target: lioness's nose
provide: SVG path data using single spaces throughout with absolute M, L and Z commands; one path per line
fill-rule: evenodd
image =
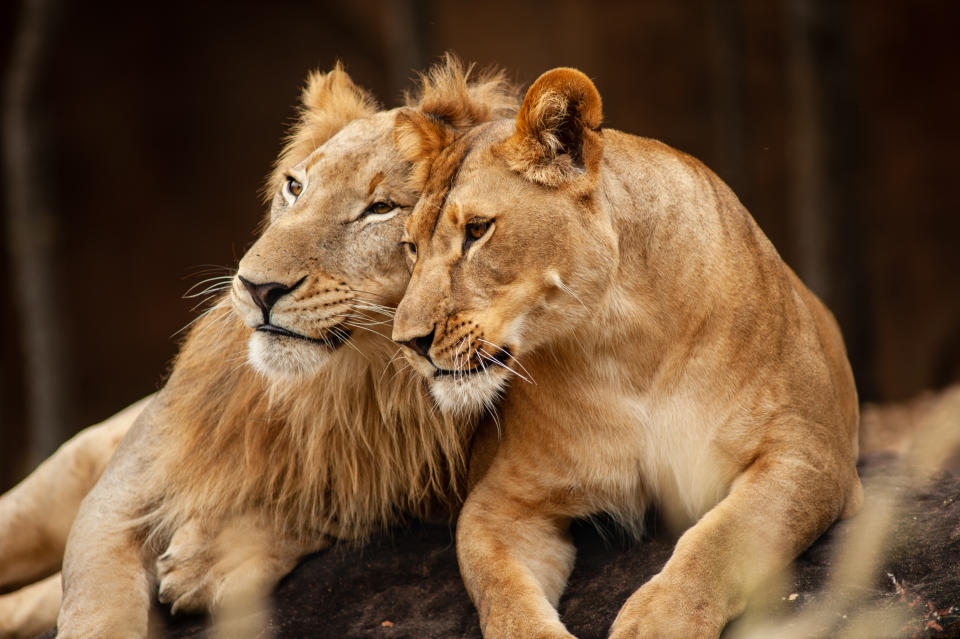
M 423 357 L 429 359 L 429 355 L 428 354 L 435 337 L 435 329 L 428 334 L 405 341 L 399 343 L 408 347 Z
M 271 282 L 260 284 L 253 283 L 242 276 L 238 275 L 238 278 L 247 290 L 255 304 L 260 308 L 263 313 L 265 323 L 269 323 L 269 314 L 270 310 L 280 298 L 294 290 L 303 282 L 305 278 L 303 278 L 290 287 L 276 282 Z

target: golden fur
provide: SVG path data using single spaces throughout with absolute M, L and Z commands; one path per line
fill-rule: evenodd
M 515 121 L 492 122 L 461 133 L 413 111 L 398 116 L 397 144 L 413 162 L 424 192 L 407 224 L 405 239 L 412 277 L 395 317 L 393 335 L 429 382 L 440 405 L 452 412 L 473 413 L 511 387 L 501 403 L 503 436 L 493 457 L 470 471 L 481 478 L 470 492 L 458 522 L 457 542 L 462 574 L 479 613 L 485 638 L 570 638 L 555 609 L 574 560 L 567 529 L 571 519 L 609 512 L 630 531 L 639 532 L 645 510 L 654 504 L 677 530 L 685 529 L 667 566 L 628 600 L 614 624 L 611 637 L 716 637 L 761 580 L 785 565 L 839 517 L 856 513 L 863 496 L 856 470 L 858 413 L 856 393 L 840 332 L 831 314 L 788 268 L 727 186 L 701 163 L 658 142 L 601 128 L 601 100 L 590 80 L 574 69 L 556 69 L 541 76 L 528 91 Z
M 160 597 L 181 610 L 212 605 L 229 590 L 229 575 L 210 575 L 215 564 L 183 565 L 231 526 L 262 541 L 261 576 L 249 577 L 247 564 L 233 576 L 269 588 L 292 566 L 297 557 L 322 547 L 332 538 L 357 539 L 408 514 L 423 515 L 435 503 L 456 501 L 474 419 L 455 420 L 436 411 L 417 376 L 411 376 L 389 339 L 389 319 L 407 281 L 399 241 L 404 221 L 416 198 L 407 185 L 410 167 L 391 144 L 395 112 L 376 112 L 373 103 L 338 66 L 329 74 L 312 74 L 303 95 L 304 110 L 269 182 L 274 195 L 270 219 L 260 238 L 242 259 L 228 298 L 221 299 L 190 331 L 164 388 L 146 409 L 82 507 L 68 541 L 64 567 L 64 602 L 59 619 L 60 636 L 145 636 L 150 587 L 149 567 L 162 544 L 173 541 L 159 562 Z M 498 73 L 468 83 L 468 72 L 450 58 L 424 78 L 417 101 L 425 112 L 459 127 L 509 113 L 514 102 Z M 257 305 L 256 285 L 286 286 L 266 310 Z M 221 580 L 201 587 L 190 580 Z

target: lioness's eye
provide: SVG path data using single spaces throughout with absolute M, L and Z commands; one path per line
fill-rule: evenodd
M 417 254 L 417 248 L 415 244 L 411 242 L 407 241 L 401 241 L 399 244 L 404 247 L 408 257 L 415 261 Z
M 492 220 L 475 220 L 467 223 L 465 229 L 464 247 L 462 248 L 465 250 L 474 242 L 482 238 L 487 232 L 492 224 Z
M 291 176 L 288 176 L 285 186 L 285 190 L 292 198 L 296 199 L 303 191 L 303 187 L 301 183 Z
M 377 201 L 369 205 L 364 211 L 361 217 L 368 215 L 378 215 L 388 213 L 398 206 L 393 202 L 388 200 L 386 201 Z

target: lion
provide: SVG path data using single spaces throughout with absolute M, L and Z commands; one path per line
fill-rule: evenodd
M 397 117 L 396 142 L 412 162 L 421 197 L 406 225 L 404 243 L 412 276 L 395 316 L 393 333 L 443 409 L 455 414 L 474 414 L 500 397 L 502 438 L 459 514 L 456 537 L 461 572 L 487 638 L 571 638 L 555 610 L 575 558 L 568 530 L 571 520 L 606 513 L 635 535 L 641 532 L 644 513 L 653 505 L 681 535 L 667 565 L 628 599 L 612 624 L 611 637 L 717 637 L 762 580 L 785 566 L 839 518 L 854 515 L 863 498 L 856 467 L 858 410 L 856 388 L 839 328 L 832 315 L 784 262 L 732 191 L 699 161 L 656 141 L 602 128 L 602 101 L 593 83 L 577 69 L 558 68 L 544 74 L 528 89 L 516 118 L 486 123 L 462 133 L 412 110 Z
M 407 369 L 389 338 L 390 320 L 408 279 L 398 241 L 417 194 L 408 187 L 410 166 L 392 145 L 395 111 L 381 111 L 338 65 L 331 73 L 311 75 L 303 94 L 303 112 L 268 184 L 273 206 L 261 236 L 242 258 L 229 290 L 191 329 L 163 389 L 143 407 L 73 521 L 63 557 L 63 598 L 57 622 L 60 637 L 143 637 L 148 635 L 148 613 L 157 575 L 161 602 L 170 603 L 174 612 L 213 609 L 231 597 L 269 589 L 304 556 L 340 539 L 358 541 L 405 516 L 423 516 L 455 510 L 462 499 L 466 452 L 478 420 L 454 418 L 438 413 L 418 377 Z M 460 128 L 515 111 L 514 95 L 499 72 L 468 81 L 469 72 L 451 57 L 423 77 L 415 109 Z M 247 556 L 221 561 L 223 540 L 242 538 Z

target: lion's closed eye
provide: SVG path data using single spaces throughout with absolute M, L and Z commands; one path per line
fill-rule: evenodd
M 385 221 L 394 217 L 400 211 L 402 207 L 390 199 L 384 199 L 375 201 L 366 207 L 353 221 L 361 223 L 362 227 L 374 223 Z

